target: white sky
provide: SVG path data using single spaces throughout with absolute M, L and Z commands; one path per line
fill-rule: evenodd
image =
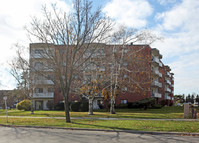
M 188 94 L 194 92 L 199 93 L 199 36 L 198 32 L 199 26 L 199 0 L 100 0 L 103 1 L 103 10 L 109 17 L 116 19 L 117 23 L 128 25 L 126 26 L 137 28 L 148 28 L 161 35 L 164 37 L 164 42 L 157 42 L 151 46 L 158 48 L 163 56 L 163 62 L 171 67 L 175 75 L 175 84 L 174 89 L 175 94 L 182 93 Z M 26 32 L 22 28 L 31 21 L 30 16 L 41 16 L 41 8 L 42 4 L 46 4 L 48 6 L 52 3 L 57 3 L 58 7 L 69 11 L 71 4 L 67 3 L 63 0 L 5 0 L 0 2 L 0 39 L 1 43 L 0 50 L 0 89 L 10 89 L 14 87 L 14 80 L 9 73 L 9 67 L 7 63 L 15 54 L 15 50 L 11 47 L 16 43 L 22 44 L 28 47 L 29 42 L 26 36 Z M 94 5 L 99 5 L 101 1 L 93 0 Z M 67 0 L 67 2 L 71 2 L 71 0 Z

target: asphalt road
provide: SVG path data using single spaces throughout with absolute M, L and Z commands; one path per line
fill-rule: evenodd
M 184 136 L 164 135 L 155 135 L 141 134 L 137 134 L 121 132 L 116 132 L 94 131 L 73 130 L 55 129 L 47 129 L 29 128 L 15 127 L 17 128 L 11 127 L 0 127 L 0 143 L 113 143 L 121 143 L 119 142 L 126 143 L 168 143 L 179 143 L 183 142 L 190 143 L 198 143 L 199 141 L 199 137 Z

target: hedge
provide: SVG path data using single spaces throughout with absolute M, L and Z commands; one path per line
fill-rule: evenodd
M 29 100 L 24 100 L 18 103 L 17 104 L 16 108 L 19 110 L 31 111 L 29 110 L 31 110 L 31 101 Z

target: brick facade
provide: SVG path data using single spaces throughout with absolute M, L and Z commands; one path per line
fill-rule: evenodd
M 158 49 L 152 48 L 148 45 L 130 45 L 124 46 L 126 47 L 121 49 L 122 45 L 109 45 L 101 44 L 100 48 L 103 48 L 103 54 L 95 58 L 91 59 L 95 62 L 103 65 L 102 69 L 106 75 L 105 79 L 106 78 L 110 78 L 111 68 L 110 62 L 112 61 L 113 55 L 113 48 L 116 52 L 114 56 L 117 62 L 122 58 L 123 60 L 118 78 L 118 83 L 120 91 L 115 100 L 115 104 L 118 105 L 125 102 L 133 102 L 138 101 L 145 98 L 154 97 L 157 99 L 157 103 L 161 103 L 162 100 L 168 100 L 168 105 L 173 102 L 174 78 L 174 74 L 170 73 L 171 70 L 169 66 L 164 65 L 161 60 L 163 56 L 160 54 Z M 35 50 L 41 50 L 45 48 L 45 44 L 30 44 L 30 62 L 33 66 L 38 61 L 46 61 L 41 58 L 36 57 L 32 56 Z M 54 89 L 53 96 L 49 98 L 54 100 L 54 106 L 60 101 L 64 101 L 57 83 L 55 87 L 54 84 L 50 85 L 43 85 L 39 84 L 35 86 L 44 87 L 53 87 Z M 82 101 L 78 93 L 73 92 L 69 97 L 69 102 L 74 101 Z M 50 47 L 56 51 L 59 52 L 60 49 L 64 50 L 64 46 L 54 45 L 50 44 Z M 80 79 L 84 79 L 84 77 L 89 75 L 89 72 L 79 74 L 82 78 Z M 46 98 L 42 97 L 39 99 L 43 100 Z M 48 97 L 48 92 L 44 94 Z M 109 102 L 103 102 L 107 104 Z M 39 97 L 37 95 L 37 100 Z M 56 78 L 56 75 L 53 76 Z

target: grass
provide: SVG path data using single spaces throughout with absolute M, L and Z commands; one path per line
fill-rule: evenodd
M 146 110 L 134 109 L 116 109 L 116 114 L 111 114 L 108 112 L 104 110 L 98 110 L 93 113 L 95 114 L 91 116 L 87 114 L 89 113 L 87 112 L 70 112 L 71 117 L 92 117 L 111 118 L 133 118 L 152 119 L 179 119 L 183 118 L 183 107 L 164 107 L 160 109 L 150 109 Z M 32 115 L 31 116 L 30 111 L 9 110 L 8 111 L 8 115 L 11 116 L 25 116 L 44 117 L 64 117 L 65 115 L 64 111 L 34 111 L 34 114 Z M 5 110 L 0 110 L 0 116 L 5 116 Z
M 9 117 L 8 120 L 9 121 L 7 124 L 5 118 L 0 117 L 0 124 L 15 125 L 35 126 L 54 127 L 80 128 L 106 129 L 123 130 L 129 130 L 150 131 L 154 131 L 177 132 L 199 132 L 199 122 L 191 121 L 193 122 L 183 121 L 184 122 L 176 121 L 159 121 L 145 120 L 143 121 L 135 120 L 91 120 L 87 119 L 81 120 L 80 119 L 72 120 L 72 123 L 65 123 L 65 119 L 57 119 L 47 118 L 43 119 L 39 118 L 17 118 Z M 89 116 L 87 112 L 70 112 L 71 117 L 88 117 L 121 118 L 131 118 L 154 119 L 179 119 L 183 118 L 183 107 L 164 107 L 160 109 L 150 109 L 146 110 L 132 109 L 116 109 L 116 114 L 112 114 L 112 115 L 108 112 L 104 110 L 98 110 L 93 113 L 96 115 Z M 8 116 L 25 116 L 30 117 L 28 116 L 39 117 L 64 117 L 65 114 L 64 111 L 35 111 L 33 115 L 30 114 L 30 111 L 8 110 Z M 5 110 L 0 110 L 0 116 L 5 116 Z
M 152 121 L 148 120 L 146 121 L 142 121 L 132 120 L 134 121 L 128 120 L 118 120 L 114 121 L 110 120 L 106 121 L 102 120 L 74 120 L 73 119 L 71 123 L 65 123 L 65 120 L 61 119 L 55 119 L 47 118 L 49 119 L 29 118 L 9 118 L 7 124 L 5 118 L 0 118 L 0 124 L 15 125 L 35 126 L 52 127 L 52 126 L 56 127 L 77 128 L 85 128 L 100 129 L 104 129 L 125 130 L 129 130 L 150 131 L 155 131 L 176 132 L 188 132 L 192 133 L 195 132 L 199 132 L 199 122 L 191 122 L 161 121 Z

